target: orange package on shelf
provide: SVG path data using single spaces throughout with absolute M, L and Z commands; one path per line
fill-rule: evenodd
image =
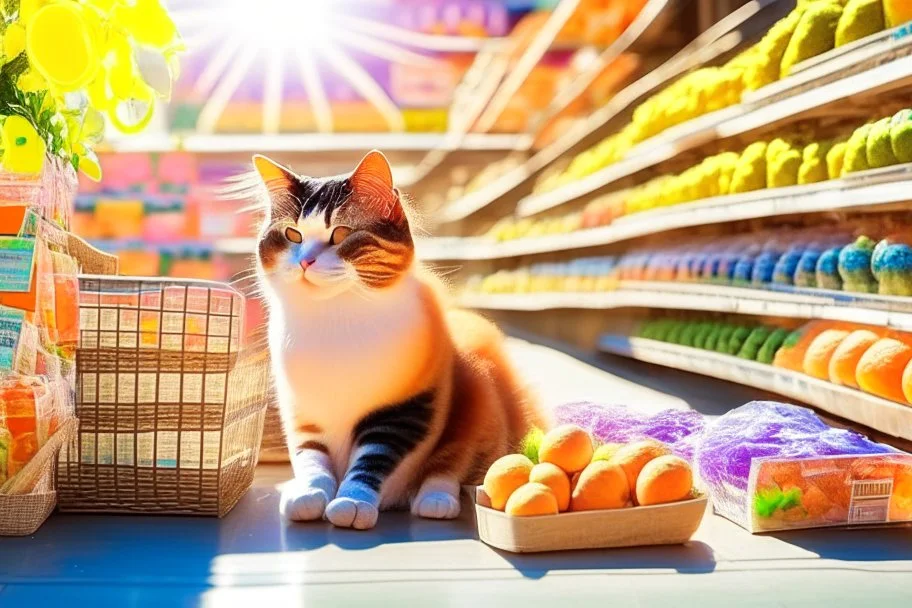
M 140 237 L 143 232 L 144 210 L 144 202 L 140 200 L 116 200 L 99 198 L 96 203 L 95 210 L 95 218 L 97 225 L 97 236 L 101 238 L 117 239 L 122 238 Z

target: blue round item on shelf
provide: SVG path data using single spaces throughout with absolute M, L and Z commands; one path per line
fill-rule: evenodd
M 793 285 L 805 288 L 817 288 L 817 281 L 816 270 L 818 261 L 823 251 L 821 246 L 817 244 L 810 244 L 802 253 L 793 274 Z
M 899 242 L 895 239 L 883 239 L 874 249 L 871 265 L 874 275 L 878 281 L 880 294 L 898 296 L 912 296 L 912 247 L 905 243 Z
M 861 236 L 852 243 L 843 247 L 838 257 L 838 272 L 842 280 L 844 291 L 863 293 L 878 293 L 878 283 L 872 272 L 872 259 L 875 243 L 871 238 L 865 236 Z
M 821 289 L 842 290 L 842 279 L 838 271 L 838 261 L 842 246 L 836 246 L 825 250 L 819 257 L 816 268 L 816 286 Z
M 758 255 L 754 262 L 754 266 L 750 280 L 754 286 L 761 286 L 766 285 L 772 282 L 776 265 L 783 254 L 779 249 L 770 248 L 765 250 Z

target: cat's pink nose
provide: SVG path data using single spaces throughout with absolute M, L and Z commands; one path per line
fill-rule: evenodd
M 304 259 L 300 261 L 300 264 L 302 268 L 302 270 L 305 270 L 314 263 L 314 260 L 310 260 Z

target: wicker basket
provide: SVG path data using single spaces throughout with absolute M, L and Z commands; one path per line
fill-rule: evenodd
M 76 359 L 77 390 L 76 411 L 81 429 L 61 454 L 58 478 L 59 507 L 63 511 L 212 515 L 225 516 L 251 485 L 261 443 L 268 390 L 268 359 L 265 352 L 241 351 L 244 297 L 227 285 L 202 281 L 91 276 L 80 277 L 80 343 Z

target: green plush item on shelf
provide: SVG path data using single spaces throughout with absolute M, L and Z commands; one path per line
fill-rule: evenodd
M 810 184 L 824 181 L 828 179 L 827 158 L 827 154 L 832 146 L 832 142 L 815 142 L 805 146 L 802 155 L 802 162 L 798 174 L 798 184 Z
M 869 168 L 877 168 L 891 166 L 898 162 L 896 157 L 892 150 L 891 133 L 891 123 L 892 117 L 886 117 L 874 123 L 868 135 L 866 142 L 866 157 Z
M 761 363 L 772 364 L 776 354 L 790 334 L 789 330 L 778 328 L 771 332 L 764 342 L 757 353 L 756 360 Z
M 679 337 L 679 344 L 683 346 L 693 347 L 694 345 L 695 338 L 701 327 L 702 323 L 692 322 L 687 322 Z
M 676 322 L 672 320 L 663 319 L 656 324 L 652 339 L 660 341 L 668 341 L 668 335 L 676 326 Z
M 849 0 L 845 4 L 842 16 L 840 18 L 836 29 L 835 40 L 836 47 L 847 44 L 884 30 L 885 24 L 883 5 L 883 0 Z
M 706 341 L 712 330 L 715 324 L 711 322 L 704 322 L 699 325 L 699 329 L 694 337 L 693 344 L 694 348 L 704 349 L 705 347 Z
M 538 456 L 541 443 L 544 433 L 541 429 L 533 427 L 521 441 L 519 453 L 524 455 L 535 464 L 538 464 L 539 460 Z
M 756 360 L 760 350 L 772 332 L 770 328 L 763 326 L 758 326 L 753 329 L 744 341 L 741 348 L 737 353 L 738 358 L 752 360 Z
M 740 157 L 732 175 L 730 191 L 731 194 L 743 193 L 767 188 L 767 142 L 755 142 L 746 147 Z
M 767 188 L 773 188 L 797 185 L 799 171 L 802 161 L 802 155 L 800 151 L 793 147 L 791 143 L 781 138 L 777 138 L 770 142 L 767 148 L 766 160 L 767 164 Z
M 912 162 L 912 110 L 906 109 L 897 113 L 892 117 L 890 133 L 891 145 L 892 150 L 898 162 L 903 163 L 907 163 Z
M 828 179 L 838 179 L 842 174 L 845 154 L 847 146 L 847 142 L 843 141 L 834 144 L 826 154 L 826 162 Z
M 676 321 L 674 325 L 667 334 L 665 338 L 666 342 L 674 344 L 680 344 L 681 338 L 682 335 L 687 326 L 687 322 Z
M 836 31 L 839 20 L 843 12 L 842 6 L 830 2 L 820 1 L 808 5 L 804 13 L 799 21 L 783 55 L 780 67 L 780 77 L 784 78 L 790 75 L 793 67 L 801 62 L 824 53 L 834 48 Z
M 747 67 L 744 75 L 745 87 L 749 90 L 755 90 L 777 81 L 780 77 L 782 60 L 806 7 L 800 5 L 788 15 L 772 26 L 768 32 L 757 45 L 757 50 L 752 56 L 752 60 Z
M 729 337 L 726 347 L 727 354 L 732 355 L 737 355 L 741 350 L 746 340 L 751 333 L 753 328 L 745 326 L 737 326 Z
M 847 142 L 842 171 L 842 175 L 869 169 L 867 161 L 867 138 L 874 124 L 866 124 L 855 130 Z
M 723 354 L 727 354 L 728 350 L 728 343 L 730 338 L 737 328 L 737 326 L 729 324 L 725 324 L 720 332 L 716 341 L 714 351 Z
M 714 323 L 704 342 L 704 349 L 711 351 L 715 350 L 721 335 L 726 326 L 724 323 Z

